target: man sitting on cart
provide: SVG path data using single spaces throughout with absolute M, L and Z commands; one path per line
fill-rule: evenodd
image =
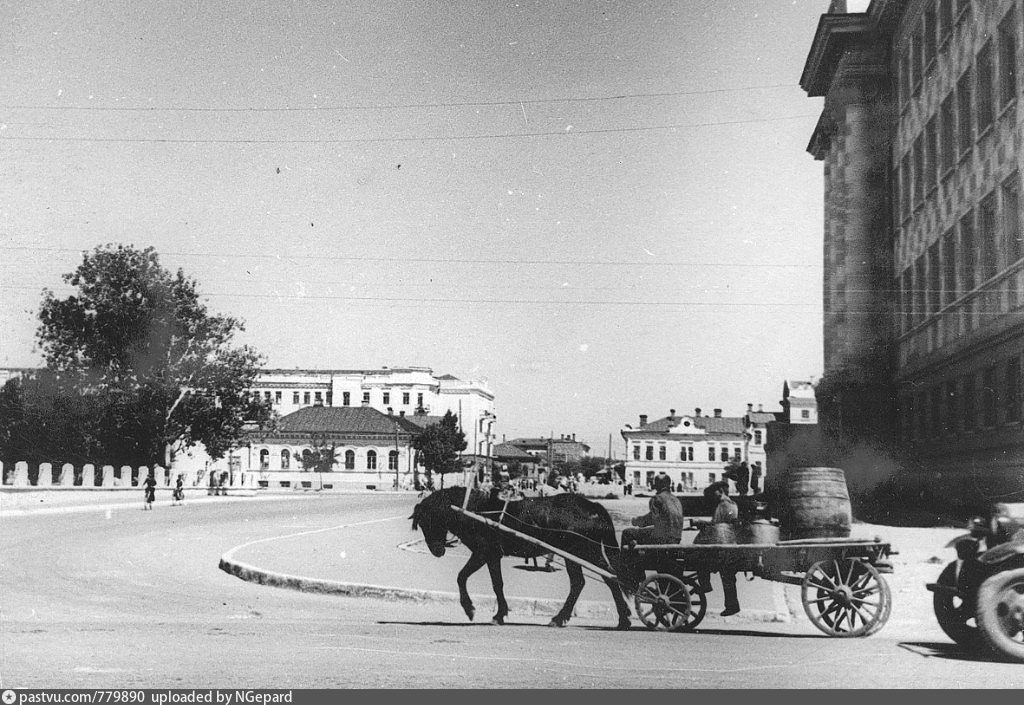
M 660 472 L 654 479 L 654 488 L 657 494 L 649 500 L 649 512 L 643 516 L 635 517 L 631 520 L 632 526 L 640 528 L 627 528 L 622 532 L 622 545 L 627 547 L 630 543 L 643 544 L 671 544 L 680 542 L 684 523 L 684 518 L 680 501 L 672 493 L 672 480 L 666 473 Z

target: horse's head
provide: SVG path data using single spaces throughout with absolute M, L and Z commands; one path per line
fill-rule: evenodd
M 411 516 L 413 530 L 421 529 L 423 533 L 425 542 L 432 555 L 436 557 L 442 557 L 446 551 L 446 544 L 450 519 L 454 514 L 450 508 L 451 500 L 447 491 L 438 491 L 430 494 L 416 505 Z

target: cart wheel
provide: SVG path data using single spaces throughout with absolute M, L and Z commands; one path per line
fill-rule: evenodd
M 891 612 L 891 594 L 887 584 L 874 567 L 858 559 L 843 559 L 816 562 L 807 572 L 802 583 L 802 600 L 806 613 L 813 624 L 826 635 L 840 637 L 858 637 L 873 634 L 884 626 Z
M 1001 656 L 1016 661 L 1024 662 L 1024 568 L 999 573 L 985 580 L 979 589 L 977 601 L 977 622 L 986 643 Z
M 968 608 L 960 597 L 937 591 L 933 593 L 933 608 L 938 624 L 945 634 L 958 644 L 968 647 L 972 647 L 978 644 L 979 636 L 979 631 L 976 625 L 974 612 Z M 946 566 L 940 574 L 937 580 L 937 584 L 944 587 L 956 587 L 957 562 L 955 561 Z
M 668 574 L 656 573 L 642 583 L 635 596 L 635 604 L 638 616 L 648 629 L 668 631 L 689 631 L 695 628 L 705 616 L 707 607 L 705 597 L 697 588 L 696 582 L 692 580 L 683 580 Z

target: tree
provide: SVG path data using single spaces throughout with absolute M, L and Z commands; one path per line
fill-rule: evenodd
M 95 410 L 91 442 L 106 462 L 162 464 L 169 467 L 174 453 L 202 443 L 211 457 L 217 460 L 236 444 L 251 425 L 265 429 L 274 419 L 270 404 L 251 396 L 249 391 L 263 362 L 261 356 L 248 346 L 233 347 L 233 336 L 245 328 L 237 318 L 210 314 L 200 298 L 196 282 L 179 270 L 173 274 L 161 266 L 154 248 L 140 250 L 125 245 L 106 245 L 84 254 L 80 266 L 62 278 L 79 292 L 61 300 L 48 290 L 44 292 L 37 338 L 49 370 L 66 394 L 68 389 L 91 401 Z
M 300 460 L 304 470 L 322 473 L 327 472 L 332 472 L 334 467 L 339 462 L 337 444 L 333 442 L 329 442 L 323 433 L 312 433 L 311 438 L 310 449 L 303 451 Z
M 420 460 L 426 469 L 428 486 L 432 485 L 432 473 L 444 474 L 463 470 L 457 455 L 467 448 L 464 432 L 459 429 L 457 417 L 448 410 L 438 423 L 429 426 L 413 439 L 413 446 L 419 453 Z

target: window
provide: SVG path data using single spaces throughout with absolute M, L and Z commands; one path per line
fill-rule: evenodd
M 370 393 L 369 391 L 365 391 L 362 395 L 362 403 L 365 404 L 369 404 L 370 402 Z
M 323 396 L 322 392 L 318 391 L 316 392 L 315 393 L 315 404 L 318 405 L 322 406 L 323 404 Z
M 266 449 L 261 449 L 259 455 L 259 462 L 261 470 L 268 470 L 270 465 L 269 460 L 270 452 Z
M 1007 265 L 1013 264 L 1024 255 L 1024 246 L 1022 242 L 1021 226 L 1020 221 L 1021 217 L 1019 201 L 1019 174 L 1015 174 L 1005 181 L 1002 187 L 1002 205 L 1004 248 Z
M 938 29 L 940 42 L 945 41 L 952 30 L 953 24 L 953 0 L 940 0 L 938 14 Z
M 666 456 L 667 450 L 666 446 L 662 445 L 660 446 L 659 447 L 659 460 L 666 460 Z
M 993 93 L 993 64 L 991 42 L 987 42 L 978 54 L 976 58 L 977 84 L 976 92 L 977 112 L 977 126 L 979 134 L 983 133 L 992 123 L 994 118 Z
M 974 238 L 973 214 L 969 212 L 960 219 L 960 243 L 961 277 L 961 290 L 965 293 L 971 291 L 977 284 L 977 275 L 976 271 L 977 261 Z
M 997 218 L 995 193 L 986 196 L 979 208 L 979 239 L 981 259 L 980 264 L 982 272 L 982 281 L 987 280 L 996 274 L 998 270 L 997 243 L 998 234 L 997 229 Z
M 996 368 L 992 366 L 985 369 L 983 373 L 981 394 L 983 423 L 985 427 L 992 427 L 996 425 L 996 407 L 997 401 L 996 378 Z
M 709 484 L 713 484 L 716 480 L 716 473 L 709 473 L 708 478 L 709 476 Z
M 708 445 L 708 461 L 715 461 L 716 459 L 715 447 L 711 445 Z
M 693 461 L 694 457 L 694 451 L 693 446 L 683 446 L 681 448 L 680 459 L 683 461 Z
M 762 445 L 763 441 L 763 432 L 760 430 L 756 430 L 753 432 L 754 440 L 754 444 L 758 446 Z
M 304 449 L 301 454 L 303 470 L 308 470 L 312 468 L 314 464 L 312 451 L 309 449 Z
M 914 206 L 916 207 L 923 202 L 925 177 L 924 166 L 924 139 L 923 135 L 919 135 L 914 142 L 913 151 L 913 190 Z
M 633 448 L 633 456 L 634 460 L 640 460 L 641 450 L 639 445 L 634 445 Z
M 303 403 L 307 405 L 311 404 L 310 397 L 311 397 L 310 392 L 304 392 L 303 395 Z
M 281 452 L 281 469 L 286 470 L 290 468 L 290 462 L 291 456 L 289 450 L 283 449 Z
M 923 51 L 924 57 L 924 62 L 926 66 L 932 62 L 936 56 L 937 26 L 937 18 L 935 8 L 931 7 L 926 12 L 924 18 L 924 46 Z
M 423 403 L 424 399 L 423 397 L 423 393 L 417 393 L 417 408 L 423 408 Z
M 297 406 L 300 402 L 299 396 L 299 392 L 295 391 L 297 392 L 293 392 L 293 404 Z
M 1013 357 L 1007 362 L 1006 371 L 1006 380 L 1003 392 L 1004 410 L 1004 420 L 1008 423 L 1014 423 L 1020 421 L 1020 400 L 1021 366 L 1019 357 Z
M 942 237 L 941 253 L 942 283 L 942 302 L 943 306 L 950 304 L 957 299 L 956 282 L 956 248 L 955 231 L 951 229 Z
M 399 470 L 399 454 L 397 450 L 390 450 L 388 457 L 388 470 Z
M 808 409 L 805 409 L 801 410 L 801 418 L 804 419 L 809 419 L 810 417 L 810 412 Z
M 405 405 L 409 405 L 410 401 L 410 393 L 408 392 L 403 392 L 402 397 L 402 404 Z
M 326 402 L 327 406 L 333 406 L 333 392 L 331 391 L 327 391 L 326 394 Z
M 1000 107 L 1004 107 L 1016 99 L 1017 89 L 1017 58 L 1016 11 L 1011 10 L 999 25 L 999 93 Z
M 961 77 L 958 82 L 957 94 L 958 110 L 958 121 L 959 151 L 961 156 L 969 151 L 973 143 L 972 75 L 969 68 Z
M 348 407 L 351 403 L 351 393 L 346 391 L 342 393 L 342 405 Z
M 956 109 L 953 95 L 952 94 L 943 101 L 941 108 L 941 122 L 940 149 L 941 153 L 940 164 L 940 169 L 942 173 L 952 169 L 956 161 L 956 127 L 955 123 L 956 115 Z
M 926 190 L 929 191 L 935 187 L 937 183 L 938 163 L 937 125 L 934 117 L 926 123 L 925 132 L 925 178 L 924 178 Z
M 928 278 L 928 291 L 927 291 L 929 315 L 936 314 L 941 307 L 941 277 L 939 255 L 940 242 L 936 241 L 929 248 L 927 252 Z
M 733 449 L 733 460 L 740 461 L 742 457 L 742 452 L 741 447 L 735 446 Z
M 350 470 L 355 470 L 355 454 L 353 450 L 346 450 L 344 454 L 344 465 L 345 469 Z
M 962 389 L 962 397 L 961 401 L 963 429 L 967 430 L 973 430 L 976 424 L 975 403 L 975 374 L 968 374 L 963 378 Z
M 383 398 L 383 404 L 386 405 L 390 404 L 390 392 L 385 391 L 382 396 Z
M 275 391 L 274 396 L 275 394 L 275 403 L 280 404 L 282 401 L 282 392 L 280 391 Z
M 269 391 L 265 391 L 264 394 L 264 399 L 267 403 L 271 402 L 271 392 Z
M 646 460 L 653 460 L 654 456 L 654 450 L 652 445 L 647 445 L 645 450 L 645 454 Z
M 372 450 L 368 450 L 366 457 L 366 469 L 371 470 L 375 470 L 377 467 L 377 455 L 376 451 Z

